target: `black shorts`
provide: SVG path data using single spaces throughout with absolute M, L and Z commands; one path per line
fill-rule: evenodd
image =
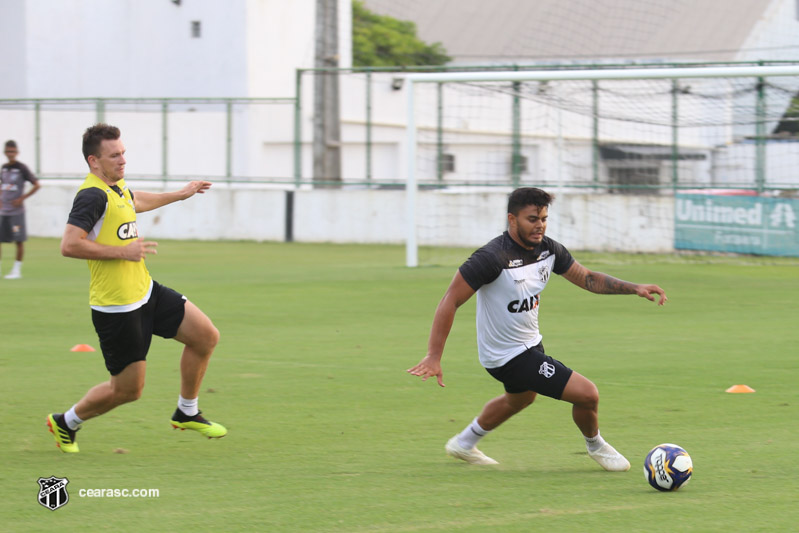
M 501 367 L 486 369 L 494 378 L 503 383 L 506 393 L 519 393 L 531 391 L 556 399 L 560 399 L 573 370 L 567 367 L 559 361 L 545 354 L 543 345 L 539 344 L 515 357 Z
M 14 215 L 0 215 L 0 242 L 25 242 L 27 239 L 26 230 L 25 213 Z
M 185 315 L 185 297 L 173 290 L 154 281 L 151 296 L 147 303 L 138 309 L 122 313 L 106 313 L 92 309 L 92 320 L 98 336 L 106 367 L 111 375 L 118 375 L 131 363 L 145 360 L 150 346 L 153 334 L 166 338 L 174 338 Z

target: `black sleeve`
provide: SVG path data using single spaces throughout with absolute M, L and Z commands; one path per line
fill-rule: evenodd
M 25 180 L 33 184 L 37 184 L 37 180 L 35 176 L 26 165 L 20 163 L 20 169 Z
M 85 189 L 80 190 L 75 197 L 71 211 L 69 215 L 67 223 L 78 227 L 87 232 L 91 232 L 97 222 L 103 215 L 106 209 L 107 201 L 106 193 L 99 189 L 94 187 L 90 187 Z
M 459 269 L 460 273 L 469 286 L 476 291 L 482 286 L 492 282 L 498 278 L 502 271 L 503 265 L 496 252 L 489 249 L 489 246 L 484 246 L 473 253 L 471 257 L 464 262 Z
M 551 241 L 551 248 L 556 258 L 552 269 L 554 273 L 561 275 L 565 273 L 575 261 L 573 257 L 565 246 L 555 241 Z

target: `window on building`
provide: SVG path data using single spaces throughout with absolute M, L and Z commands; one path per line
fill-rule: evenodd
M 616 186 L 610 192 L 618 194 L 651 194 L 653 189 L 657 189 L 660 184 L 660 173 L 658 167 L 642 167 L 614 168 L 609 168 L 608 171 L 610 184 Z
M 444 153 L 440 155 L 439 163 L 439 167 L 441 172 L 455 172 L 455 154 Z

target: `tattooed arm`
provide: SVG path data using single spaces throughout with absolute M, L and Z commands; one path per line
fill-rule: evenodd
M 589 270 L 575 260 L 563 277 L 579 287 L 597 294 L 636 294 L 651 301 L 655 301 L 653 294 L 659 295 L 658 305 L 663 305 L 667 300 L 666 294 L 659 286 L 652 284 L 638 284 L 618 279 L 603 273 Z

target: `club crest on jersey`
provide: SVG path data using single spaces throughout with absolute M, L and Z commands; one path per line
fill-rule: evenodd
M 539 272 L 540 278 L 542 282 L 547 282 L 549 277 L 550 277 L 550 272 L 549 268 L 545 265 L 543 265 L 539 267 Z
M 512 313 L 520 313 L 534 310 L 538 307 L 539 303 L 539 295 L 534 295 L 527 298 L 520 300 L 515 300 L 510 302 L 507 306 L 508 311 Z
M 125 223 L 119 226 L 117 233 L 118 238 L 122 240 L 134 239 L 138 237 L 137 223 L 134 221 Z

